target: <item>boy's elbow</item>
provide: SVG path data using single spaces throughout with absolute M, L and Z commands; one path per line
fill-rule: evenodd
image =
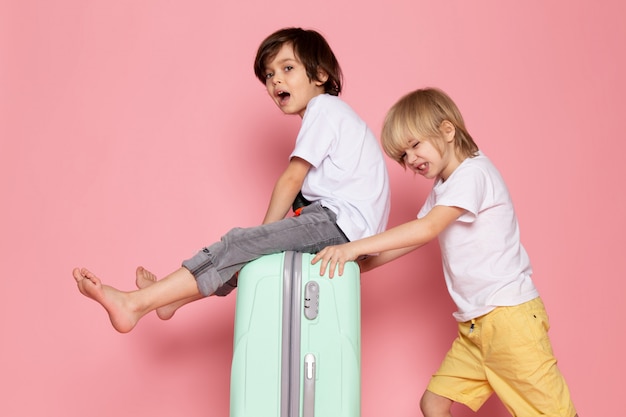
M 372 257 L 370 256 L 363 259 L 357 260 L 357 263 L 359 267 L 360 272 L 363 273 L 367 272 L 375 268 L 375 265 L 372 265 Z

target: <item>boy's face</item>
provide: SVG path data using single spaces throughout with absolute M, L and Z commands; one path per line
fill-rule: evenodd
M 406 166 L 414 172 L 423 176 L 428 179 L 433 179 L 440 176 L 444 182 L 461 163 L 456 156 L 454 149 L 454 142 L 446 140 L 444 134 L 445 145 L 442 153 L 433 145 L 432 140 L 438 140 L 437 138 L 420 140 L 416 139 L 410 139 L 404 152 L 403 157 Z
M 265 67 L 266 81 L 266 86 L 268 93 L 280 109 L 286 114 L 297 114 L 303 117 L 307 106 L 311 99 L 320 94 L 324 93 L 324 89 L 323 84 L 326 80 L 323 73 L 318 74 L 319 80 L 309 80 L 305 67 L 300 60 L 296 57 L 291 44 L 286 42 L 278 52 L 275 57 L 267 62 Z

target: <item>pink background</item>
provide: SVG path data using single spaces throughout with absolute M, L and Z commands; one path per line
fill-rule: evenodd
M 315 28 L 325 35 L 338 56 L 346 76 L 344 97 L 378 133 L 386 110 L 403 94 L 420 86 L 441 86 L 457 101 L 478 144 L 500 166 L 517 206 L 523 240 L 534 264 L 535 279 L 552 319 L 551 340 L 581 416 L 613 416 L 615 404 L 622 396 L 625 367 L 620 342 L 625 285 L 624 144 L 626 7 L 624 1 L 447 1 L 359 1 L 274 2 L 5 0 L 0 5 L 0 231 L 0 253 L 3 277 L 0 282 L 0 416 L 227 416 L 235 297 L 199 301 L 165 323 L 150 315 L 128 336 L 114 333 L 102 309 L 77 293 L 70 269 L 86 265 L 112 285 L 132 289 L 135 266 L 142 264 L 162 276 L 231 227 L 260 223 L 275 179 L 285 164 L 300 119 L 281 115 L 252 73 L 252 61 L 259 43 L 266 35 L 284 26 Z M 366 417 L 418 415 L 417 400 L 454 336 L 453 307 L 443 284 L 437 244 L 367 274 L 362 278 L 362 415 Z M 414 217 L 430 184 L 389 162 L 393 191 L 392 225 Z M 477 415 L 505 416 L 504 408 L 494 398 Z M 456 416 L 474 415 L 459 405 Z

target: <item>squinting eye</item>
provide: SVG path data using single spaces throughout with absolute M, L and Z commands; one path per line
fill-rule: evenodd
M 405 154 L 404 152 L 400 157 L 400 159 L 404 160 L 407 156 L 406 152 Z

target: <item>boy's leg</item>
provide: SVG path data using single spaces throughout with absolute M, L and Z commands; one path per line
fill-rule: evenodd
M 431 391 L 426 390 L 423 395 L 420 402 L 420 408 L 424 417 L 451 417 L 451 408 L 453 401 L 447 398 L 431 392 Z
M 183 306 L 191 302 L 192 302 L 205 297 L 200 294 L 194 296 L 160 307 L 155 310 L 159 318 L 163 320 L 168 320 L 173 317 L 176 311 Z M 140 289 L 147 287 L 158 281 L 156 275 L 142 267 L 138 267 L 136 271 L 136 286 Z
M 296 217 L 289 217 L 279 221 L 249 228 L 238 228 L 232 229 L 219 241 L 203 249 L 190 259 L 183 262 L 183 266 L 189 270 L 196 278 L 199 289 L 203 295 L 225 295 L 229 291 L 222 291 L 224 286 L 247 263 L 264 255 L 286 251 L 294 251 L 315 253 L 328 245 L 334 245 L 347 242 L 347 238 L 336 225 L 336 217 L 332 211 L 324 208 L 317 203 L 313 203 L 303 209 L 302 214 Z
M 306 252 L 315 252 L 328 245 L 344 243 L 348 240 L 335 223 L 335 214 L 315 203 L 304 208 L 301 216 L 289 218 L 270 224 L 245 229 L 239 228 L 233 229 L 218 242 L 206 248 L 193 258 L 184 262 L 183 272 L 192 271 L 191 276 L 196 278 L 195 285 L 204 289 L 206 295 L 227 295 L 236 285 L 236 276 L 240 268 L 248 262 L 266 254 L 290 250 Z M 189 297 L 177 299 L 170 303 L 162 304 L 156 307 L 157 315 L 162 319 L 170 319 L 179 308 L 204 296 L 197 290 Z M 140 266 L 136 272 L 136 285 L 142 290 L 149 288 L 158 282 L 155 275 Z M 129 327 L 127 318 L 122 321 L 116 319 L 114 326 L 120 331 Z M 130 330 L 136 321 L 131 320 Z
M 425 416 L 450 415 L 450 408 L 453 402 L 463 404 L 476 412 L 487 400 L 493 392 L 483 368 L 483 361 L 480 343 L 480 333 L 474 329 L 471 322 L 458 323 L 458 335 L 443 360 L 439 368 L 432 377 L 428 385 L 427 390 L 422 399 L 421 405 Z M 427 410 L 431 414 L 426 414 Z
M 487 315 L 482 327 L 485 346 L 485 352 L 489 351 L 485 358 L 485 368 L 490 384 L 505 406 L 515 415 L 538 415 L 568 417 L 576 417 L 576 412 L 571 400 L 568 387 L 557 365 L 548 336 L 549 322 L 541 299 L 537 298 L 521 305 L 509 307 L 499 307 Z
M 73 274 L 80 292 L 87 297 L 92 299 L 99 303 L 107 312 L 114 328 L 121 333 L 129 332 L 145 314 L 160 307 L 198 296 L 199 291 L 193 276 L 187 269 L 181 268 L 159 281 L 145 288 L 135 291 L 125 292 L 103 284 L 99 278 L 85 268 L 81 269 L 75 268 Z

